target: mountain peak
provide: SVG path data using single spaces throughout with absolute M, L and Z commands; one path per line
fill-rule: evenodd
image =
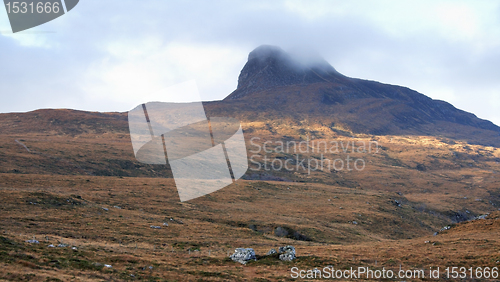
M 270 45 L 261 45 L 249 53 L 248 60 L 242 70 L 238 79 L 238 87 L 227 99 L 236 99 L 253 92 L 260 91 L 280 86 L 310 84 L 320 82 L 333 82 L 337 76 L 341 76 L 331 65 L 315 52 L 301 50 L 288 53 L 279 47 Z
M 265 60 L 271 58 L 284 58 L 288 56 L 284 50 L 279 47 L 271 45 L 261 45 L 249 53 L 248 60 L 249 61 L 256 59 L 259 60 Z

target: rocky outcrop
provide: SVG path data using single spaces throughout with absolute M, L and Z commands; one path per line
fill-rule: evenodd
M 268 259 L 272 260 L 291 261 L 296 259 L 296 252 L 294 247 L 290 245 L 280 247 L 278 251 L 274 248 L 268 251 L 265 256 L 260 256 L 259 259 Z M 233 254 L 230 257 L 231 260 L 244 264 L 252 260 L 257 261 L 257 257 L 254 250 L 251 248 L 237 248 Z

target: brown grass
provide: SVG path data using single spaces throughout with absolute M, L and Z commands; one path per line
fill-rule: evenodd
M 116 281 L 137 280 L 160 281 L 290 281 L 290 269 L 294 266 L 304 269 L 332 265 L 337 268 L 356 266 L 403 268 L 407 269 L 466 265 L 473 267 L 497 266 L 500 259 L 498 209 L 500 202 L 498 182 L 500 149 L 472 144 L 440 137 L 422 136 L 377 136 L 353 133 L 339 124 L 333 129 L 320 122 L 305 120 L 299 125 L 283 122 L 254 122 L 246 124 L 247 138 L 258 135 L 262 141 L 312 138 L 330 141 L 377 141 L 382 149 L 376 154 L 354 153 L 350 157 L 363 157 L 367 165 L 364 171 L 316 171 L 309 175 L 303 172 L 249 172 L 247 178 L 214 193 L 184 203 L 180 202 L 168 167 L 143 165 L 135 161 L 125 128 L 107 131 L 93 123 L 85 124 L 86 132 L 74 127 L 75 134 L 61 132 L 62 124 L 45 134 L 37 131 L 3 132 L 0 137 L 0 280 L 15 281 Z M 226 258 L 238 247 L 253 247 L 260 257 L 270 249 L 292 243 L 297 249 L 298 259 L 289 263 L 266 257 L 243 266 Z M 278 226 L 305 236 L 309 241 L 296 240 L 295 236 L 277 237 L 273 232 Z M 486 213 L 492 213 L 488 219 L 456 223 Z M 120 114 L 109 114 L 121 125 L 123 121 Z M 452 229 L 432 235 L 446 225 L 452 225 Z M 289 156 L 281 153 L 271 153 L 269 158 Z M 324 156 L 329 158 L 346 157 L 341 153 Z M 29 148 L 29 152 L 13 140 L 19 140 Z M 41 244 L 25 243 L 35 237 Z M 62 243 L 70 246 L 62 248 L 49 248 Z M 270 176 L 286 181 L 263 180 Z M 319 157 L 316 152 L 303 157 Z M 13 117 L 9 122 L 12 126 L 17 123 Z M 151 229 L 152 224 L 163 228 Z

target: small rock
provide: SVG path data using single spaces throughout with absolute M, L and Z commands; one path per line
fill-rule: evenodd
M 161 229 L 161 226 L 157 226 L 151 225 L 150 228 L 155 229 Z
M 255 251 L 251 248 L 237 248 L 233 254 L 230 257 L 232 260 L 240 263 L 245 264 L 249 261 L 252 260 L 256 260 L 255 253 Z
M 278 253 L 277 252 L 274 248 L 270 250 L 269 250 L 266 255 L 270 255 Z
M 292 252 L 295 253 L 295 248 L 293 246 L 289 245 L 282 247 L 280 247 L 278 252 L 281 254 L 282 253 L 288 252 Z
M 103 210 L 108 211 L 110 210 L 107 208 L 102 207 Z
M 35 244 L 39 244 L 39 241 L 34 239 L 29 240 L 25 241 L 28 243 Z
M 181 220 L 173 219 L 175 218 L 170 218 L 170 222 L 171 221 L 178 224 L 184 224 Z
M 448 230 L 452 227 L 448 226 L 443 227 L 440 231 L 443 231 Z
M 121 208 L 120 206 L 114 206 L 114 208 L 118 209 L 122 209 Z
M 104 267 L 108 268 L 112 268 L 112 265 L 106 264 L 104 264 Z
M 485 218 L 489 215 L 487 214 L 483 214 L 485 215 L 481 215 L 476 218 L 478 219 L 487 219 Z
M 357 225 L 358 224 L 357 221 L 352 221 L 352 225 L 353 224 Z
M 78 249 L 75 247 L 71 247 L 73 248 L 71 249 L 76 251 Z
M 168 226 L 168 223 L 164 222 L 163 225 L 164 226 Z
M 68 247 L 68 245 L 66 244 L 60 243 L 62 244 L 58 244 L 57 247 L 62 248 Z
M 53 248 L 56 247 L 52 244 L 48 245 L 49 248 Z

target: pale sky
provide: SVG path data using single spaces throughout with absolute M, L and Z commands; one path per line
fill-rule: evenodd
M 459 108 L 500 125 L 500 1 L 255 1 L 86 0 L 82 0 L 73 10 L 63 16 L 43 25 L 12 35 L 5 8 L 0 9 L 0 112 L 21 112 L 44 108 L 68 108 L 93 111 L 127 111 L 142 103 L 162 100 L 161 89 L 189 80 L 196 80 L 203 100 L 223 99 L 236 88 L 238 75 L 250 51 L 262 44 L 278 45 L 285 50 L 300 47 L 315 49 L 343 75 L 409 87 L 432 98 L 444 100 Z

